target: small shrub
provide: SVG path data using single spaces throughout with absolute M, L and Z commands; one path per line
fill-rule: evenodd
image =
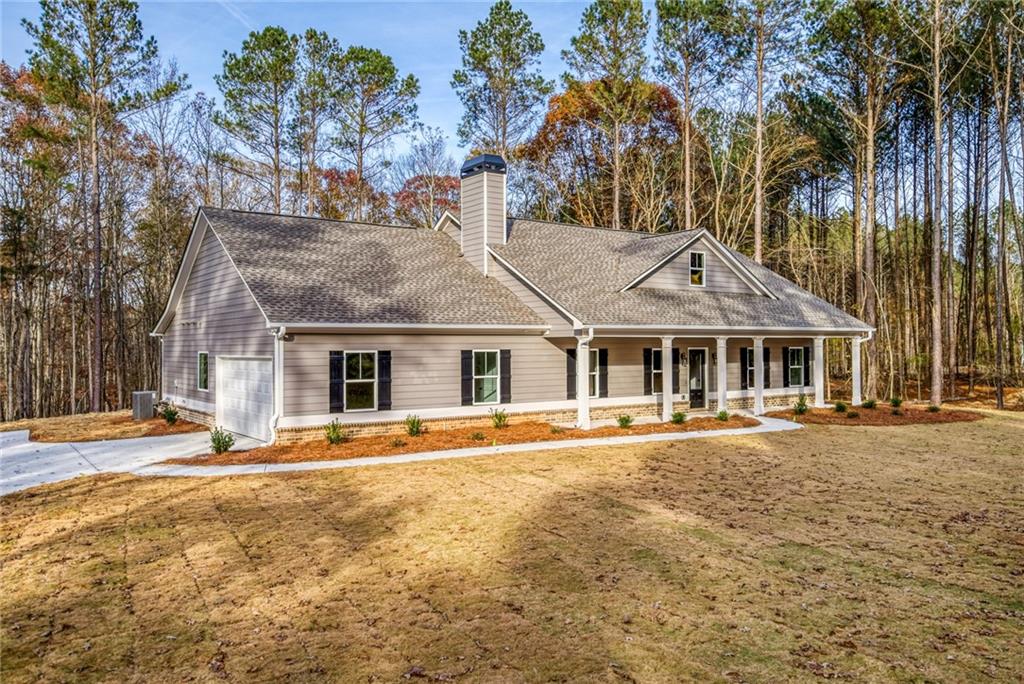
M 470 435 L 470 439 L 474 441 L 482 441 L 486 439 L 485 435 L 481 432 L 475 432 Z
M 633 423 L 634 419 L 631 415 L 625 414 L 626 415 L 621 415 L 616 418 L 619 427 L 623 429 L 627 429 L 631 427 Z
M 161 410 L 160 414 L 165 420 L 168 425 L 174 425 L 178 418 L 179 413 L 173 404 L 168 404 Z
M 846 412 L 846 417 L 852 419 L 858 418 L 859 417 L 859 413 L 855 410 L 850 410 Z
M 406 445 L 406 441 L 399 437 L 396 437 L 391 441 L 390 446 L 394 448 L 399 448 Z
M 490 409 L 490 414 L 492 425 L 495 429 L 502 429 L 507 427 L 509 423 L 509 420 L 507 412 L 503 410 Z
M 211 449 L 216 454 L 221 454 L 227 451 L 234 445 L 235 439 L 231 433 L 218 427 L 211 431 Z
M 928 405 L 927 410 L 928 412 L 935 413 L 939 412 L 941 410 L 940 406 L 932 404 L 934 405 Z
M 891 409 L 891 414 L 895 416 L 899 416 L 903 415 L 903 411 L 900 409 L 895 407 Z
M 329 444 L 336 445 L 349 441 L 351 438 L 349 432 L 342 428 L 336 418 L 327 424 L 324 429 L 326 438 Z
M 684 412 L 677 411 L 672 414 L 671 418 L 671 422 L 675 424 L 681 424 L 685 422 L 686 418 L 686 413 Z
M 727 410 L 720 410 L 716 415 L 717 420 L 725 422 L 729 420 L 730 415 Z
M 422 421 L 418 416 L 410 414 L 406 417 L 405 422 L 406 431 L 409 436 L 416 437 L 422 435 L 424 431 Z
M 848 407 L 846 403 L 841 401 L 837 401 L 834 406 L 834 410 L 839 413 L 843 413 L 847 412 Z
M 877 405 L 877 401 L 874 399 L 868 399 L 863 402 L 861 406 L 865 409 L 875 409 Z
M 564 428 L 561 427 L 557 425 L 551 425 L 551 426 L 550 430 L 552 434 L 559 434 L 564 432 Z
M 900 408 L 903 402 L 902 398 L 898 397 L 892 397 L 889 402 L 892 408 L 896 409 Z
M 798 415 L 802 415 L 807 413 L 808 409 L 807 398 L 805 394 L 801 393 L 794 407 L 794 413 Z

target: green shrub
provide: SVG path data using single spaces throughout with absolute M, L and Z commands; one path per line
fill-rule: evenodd
M 927 410 L 928 412 L 935 413 L 939 412 L 941 410 L 940 406 L 932 404 L 934 405 L 928 405 Z
M 903 399 L 899 397 L 892 397 L 889 402 L 892 408 L 897 409 L 902 405 Z
M 551 425 L 551 426 L 550 430 L 552 434 L 559 434 L 563 432 L 564 432 L 564 428 L 561 427 L 557 425 Z
M 349 432 L 342 428 L 336 418 L 324 427 L 325 435 L 328 443 L 332 445 L 337 445 L 349 441 L 351 437 Z
M 179 413 L 173 404 L 168 404 L 161 410 L 160 414 L 165 420 L 168 425 L 174 425 L 178 419 Z
M 717 420 L 722 421 L 728 421 L 730 415 L 727 410 L 720 410 L 716 415 Z
M 399 448 L 406 445 L 406 441 L 399 437 L 395 437 L 390 443 L 390 447 Z
M 408 435 L 414 437 L 422 435 L 424 431 L 422 421 L 418 416 L 410 414 L 405 419 L 405 426 Z
M 874 399 L 868 399 L 863 402 L 861 406 L 866 409 L 875 409 L 877 405 L 877 401 Z
M 686 413 L 684 412 L 677 411 L 672 414 L 671 418 L 671 422 L 675 424 L 681 424 L 685 422 L 686 418 Z
M 850 410 L 846 412 L 846 414 L 847 418 L 854 419 L 859 417 L 859 413 L 855 410 Z
M 797 402 L 794 407 L 794 414 L 801 415 L 807 413 L 808 409 L 807 398 L 805 394 L 801 393 L 798 397 Z
M 227 451 L 234 445 L 235 439 L 231 433 L 218 427 L 211 431 L 211 449 L 216 454 L 221 454 Z
M 626 414 L 625 415 L 621 415 L 616 418 L 619 427 L 623 429 L 627 429 L 631 427 L 634 421 L 633 416 Z
M 844 413 L 847 411 L 848 407 L 846 403 L 841 401 L 837 401 L 834 406 L 834 410 L 839 413 Z
M 497 429 L 502 429 L 507 427 L 509 423 L 508 415 L 506 411 L 498 409 L 499 410 L 491 409 L 489 413 L 491 418 L 492 426 Z
M 470 439 L 474 441 L 482 441 L 486 439 L 486 436 L 481 432 L 475 432 L 470 435 Z

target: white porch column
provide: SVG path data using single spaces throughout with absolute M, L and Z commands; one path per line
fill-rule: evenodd
M 814 375 L 813 379 L 815 396 L 814 401 L 814 407 L 821 408 L 825 407 L 824 394 L 824 337 L 814 337 L 813 370 Z
M 852 404 L 857 407 L 862 403 L 861 364 L 861 343 L 862 341 L 860 337 L 855 337 L 851 339 L 852 349 Z
M 716 353 L 717 393 L 717 411 L 727 410 L 727 337 L 716 337 L 717 346 Z
M 581 336 L 577 338 L 576 376 L 577 420 L 577 427 L 588 431 L 591 427 L 589 394 L 590 350 L 589 344 L 592 338 L 592 334 L 588 336 Z
M 672 361 L 673 337 L 661 337 L 662 345 L 661 355 L 662 357 L 662 421 L 667 422 L 671 420 L 673 409 L 673 394 L 672 390 L 674 382 L 674 378 L 677 371 Z
M 753 411 L 755 415 L 763 415 L 765 411 L 764 406 L 763 392 L 764 388 L 764 365 L 763 342 L 764 338 L 760 337 L 753 338 L 754 372 L 754 396 Z

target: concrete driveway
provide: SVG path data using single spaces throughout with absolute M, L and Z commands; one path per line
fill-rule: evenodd
M 202 432 L 156 437 L 69 443 L 30 442 L 28 430 L 0 433 L 0 496 L 37 485 L 56 482 L 80 476 L 109 472 L 127 472 L 173 457 L 198 455 L 209 451 L 209 432 Z M 235 449 L 248 449 L 260 445 L 259 441 L 246 437 L 236 436 Z

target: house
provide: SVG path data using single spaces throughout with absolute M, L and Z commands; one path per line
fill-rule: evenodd
M 860 402 L 860 343 L 874 332 L 870 327 L 728 247 L 702 229 L 653 235 L 506 217 L 506 162 L 488 154 L 467 161 L 461 171 L 460 215 L 445 214 L 433 230 L 201 207 L 197 214 L 166 308 L 153 334 L 162 340 L 162 397 L 191 418 L 265 440 L 292 440 L 320 436 L 322 426 L 335 419 L 356 433 L 397 431 L 410 413 L 434 424 L 458 425 L 485 420 L 492 409 L 591 426 L 591 421 L 625 414 L 670 417 L 673 411 L 747 408 L 760 415 L 767 407 L 791 404 L 801 392 L 824 405 L 823 344 L 827 337 L 851 338 L 854 402 Z

